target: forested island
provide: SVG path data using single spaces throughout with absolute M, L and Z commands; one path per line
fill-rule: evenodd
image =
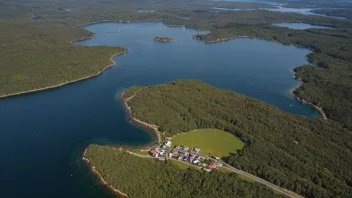
M 263 178 L 273 183 L 308 197 L 348 197 L 352 192 L 352 133 L 337 122 L 329 120 L 312 119 L 290 114 L 268 104 L 228 90 L 215 88 L 199 80 L 179 80 L 167 84 L 143 87 L 134 86 L 125 91 L 124 98 L 130 98 L 127 102 L 131 109 L 134 117 L 142 121 L 158 126 L 164 137 L 170 137 L 182 132 L 187 132 L 195 129 L 214 128 L 229 132 L 241 139 L 247 146 L 237 153 L 223 158 L 228 164 Z
M 161 37 L 157 36 L 153 38 L 154 41 L 163 42 L 172 42 L 175 40 L 169 37 Z
M 112 188 L 116 189 L 128 195 L 128 197 L 173 197 L 191 198 L 200 197 L 251 197 L 255 198 L 264 197 L 284 197 L 276 194 L 271 190 L 255 182 L 248 182 L 241 179 L 234 173 L 223 173 L 215 170 L 210 173 L 191 168 L 181 169 L 169 160 L 163 161 L 156 159 L 152 159 L 135 156 L 123 150 L 117 149 L 112 147 L 95 145 L 90 145 L 87 150 L 84 157 L 88 160 L 90 164 Z

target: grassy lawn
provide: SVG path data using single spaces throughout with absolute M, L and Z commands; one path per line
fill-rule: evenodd
M 233 172 L 228 169 L 223 167 L 219 167 L 221 168 L 217 169 L 221 172 L 226 173 L 231 173 Z
M 191 148 L 197 147 L 201 149 L 200 153 L 207 155 L 221 157 L 227 156 L 231 153 L 236 153 L 237 150 L 242 149 L 245 144 L 239 139 L 233 135 L 227 132 L 221 130 L 215 129 L 198 129 L 200 130 L 196 130 L 183 134 L 177 135 L 172 138 L 172 145 L 177 146 L 175 145 L 180 145 L 187 146 Z
M 256 182 L 254 180 L 250 178 L 243 175 L 238 174 L 238 178 L 239 178 L 246 181 L 251 182 Z
M 136 153 L 142 155 L 148 155 L 148 151 L 143 151 L 140 149 L 127 149 L 134 153 Z
M 175 160 L 171 160 L 171 162 L 177 166 L 182 169 L 186 169 L 190 167 L 192 168 L 196 168 L 188 164 Z

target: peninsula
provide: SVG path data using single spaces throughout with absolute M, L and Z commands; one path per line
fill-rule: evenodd
M 163 42 L 172 42 L 175 40 L 169 37 L 161 37 L 157 36 L 153 38 L 154 41 Z
M 132 111 L 132 116 L 141 121 L 157 126 L 164 138 L 170 137 L 183 133 L 187 133 L 192 130 L 212 128 L 229 132 L 238 138 L 247 145 L 237 153 L 233 152 L 222 158 L 227 164 L 255 175 L 281 187 L 294 191 L 304 196 L 324 196 L 331 197 L 340 196 L 344 197 L 352 193 L 352 187 L 346 184 L 351 183 L 352 173 L 352 153 L 352 135 L 344 126 L 332 120 L 312 119 L 287 113 L 275 107 L 255 99 L 224 89 L 219 89 L 198 80 L 179 80 L 166 84 L 143 87 L 134 86 L 124 92 L 124 99 L 130 98 L 126 102 Z
M 192 168 L 183 169 L 174 164 L 172 160 L 161 160 L 137 155 L 123 149 L 119 149 L 107 146 L 90 145 L 84 154 L 85 161 L 89 163 L 104 185 L 108 183 L 112 190 L 119 196 L 138 197 L 184 197 L 182 198 L 204 197 L 284 197 L 282 195 L 276 194 L 271 190 L 260 184 L 255 182 L 249 182 L 239 178 L 237 174 L 233 173 L 226 173 L 214 170 L 210 173 Z

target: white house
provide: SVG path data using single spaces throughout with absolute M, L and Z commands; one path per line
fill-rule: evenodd
M 168 152 L 168 157 L 171 158 L 172 158 L 173 153 L 172 155 L 171 151 L 169 154 Z
M 171 146 L 172 142 L 168 140 L 169 141 L 167 141 L 163 144 L 169 147 Z

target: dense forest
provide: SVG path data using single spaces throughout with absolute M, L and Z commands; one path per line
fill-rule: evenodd
M 154 0 L 58 1 L 31 1 L 30 3 L 4 0 L 0 4 L 0 43 L 0 85 L 0 95 L 8 94 L 50 86 L 77 79 L 97 73 L 111 63 L 110 59 L 111 55 L 127 50 L 120 47 L 86 47 L 72 44 L 70 41 L 89 37 L 94 35 L 78 27 L 78 25 L 106 20 L 117 21 L 163 20 L 166 25 L 184 25 L 190 28 L 209 29 L 211 33 L 194 37 L 207 41 L 237 38 L 239 36 L 246 36 L 310 48 L 314 52 L 308 56 L 309 60 L 317 66 L 307 65 L 296 68 L 296 78 L 305 82 L 303 86 L 296 90 L 295 94 L 307 101 L 322 107 L 328 117 L 339 122 L 310 119 L 288 114 L 261 102 L 229 91 L 217 89 L 197 81 L 176 82 L 167 86 L 152 87 L 140 92 L 130 103 L 133 108 L 136 117 L 158 125 L 167 137 L 179 132 L 199 128 L 217 128 L 233 133 L 247 143 L 247 147 L 236 155 L 229 156 L 225 160 L 234 166 L 264 178 L 274 183 L 310 197 L 351 197 L 352 179 L 351 155 L 352 103 L 352 20 L 341 20 L 315 16 L 308 16 L 291 13 L 283 13 L 260 10 L 248 11 L 219 11 L 211 8 L 216 7 L 239 8 L 251 8 L 270 7 L 270 5 L 254 3 L 219 2 L 198 0 L 162 1 Z M 294 30 L 270 25 L 278 22 L 301 22 L 332 27 L 336 29 L 318 29 Z M 321 0 L 318 4 L 322 7 L 343 5 L 348 8 L 348 1 L 340 4 L 326 0 Z M 138 13 L 138 9 L 156 9 L 154 13 Z M 317 3 L 313 0 L 303 1 L 292 6 L 300 7 L 304 3 Z M 41 16 L 44 20 L 35 22 L 31 17 Z M 175 88 L 174 93 L 167 93 L 170 88 Z M 125 95 L 134 95 L 130 89 Z M 344 15 L 349 14 L 349 10 L 343 10 Z M 153 96 L 154 101 L 144 99 Z M 159 94 L 147 95 L 154 92 Z
M 346 9 L 321 9 L 313 10 L 314 13 L 323 14 L 327 14 L 325 15 L 332 16 L 343 17 L 348 19 L 352 19 L 352 9 L 350 8 Z
M 215 170 L 210 173 L 194 169 L 181 169 L 169 161 L 163 161 L 152 159 L 138 157 L 111 147 L 94 145 L 90 145 L 85 156 L 89 159 L 90 163 L 102 176 L 110 185 L 126 194 L 130 197 L 135 198 L 146 197 L 166 197 L 170 198 L 175 197 L 189 198 L 206 197 L 241 197 L 245 198 L 274 197 L 283 197 L 276 194 L 271 190 L 255 182 L 247 182 L 238 178 L 235 173 L 222 173 Z
M 19 92 L 54 85 L 95 74 L 110 63 L 109 57 L 125 49 L 108 47 L 84 47 L 71 44 L 72 40 L 92 36 L 92 34 L 76 26 L 92 22 L 109 21 L 163 20 L 166 25 L 184 25 L 189 28 L 208 29 L 211 33 L 194 37 L 209 42 L 230 39 L 234 39 L 240 36 L 246 36 L 265 39 L 289 45 L 295 45 L 310 48 L 314 53 L 309 56 L 309 60 L 320 67 L 305 66 L 296 69 L 297 77 L 306 83 L 294 93 L 306 101 L 322 107 L 329 118 L 338 121 L 348 128 L 352 129 L 352 106 L 351 101 L 352 80 L 352 20 L 341 20 L 325 17 L 288 13 L 272 12 L 263 10 L 241 11 L 222 11 L 211 9 L 215 7 L 238 8 L 273 8 L 273 5 L 260 3 L 220 2 L 219 1 L 187 0 L 176 1 L 170 0 L 161 1 L 155 0 L 133 0 L 126 2 L 122 0 L 113 1 L 109 0 L 103 2 L 91 0 L 92 1 L 62 1 L 58 2 L 40 1 L 34 1 L 30 3 L 11 1 L 1 1 L 0 6 L 0 28 L 4 30 L 0 37 L 2 48 L 0 54 L 2 60 L 0 64 L 0 83 L 4 86 L 0 87 L 0 95 Z M 331 15 L 337 14 L 335 9 L 326 9 L 330 7 L 338 8 L 350 8 L 352 4 L 347 2 L 334 2 L 323 0 L 295 1 L 277 0 L 286 3 L 284 7 L 306 7 L 325 8 L 322 12 Z M 319 29 L 297 30 L 274 26 L 270 24 L 282 22 L 303 22 L 315 25 L 329 26 L 336 29 Z M 150 14 L 136 11 L 150 9 L 157 11 Z M 350 14 L 350 9 L 338 9 L 339 13 Z M 36 16 L 40 16 L 45 20 L 39 21 L 30 20 Z
M 277 108 L 255 99 L 230 91 L 213 87 L 198 80 L 178 80 L 168 84 L 143 87 L 134 86 L 126 91 L 124 97 L 131 98 L 127 102 L 136 118 L 149 123 L 157 125 L 164 136 L 169 137 L 182 132 L 186 132 L 194 129 L 215 128 L 229 132 L 235 135 L 248 144 L 245 148 L 237 153 L 223 159 L 229 164 L 263 178 L 282 187 L 287 188 L 308 197 L 351 197 L 352 193 L 352 132 L 348 130 L 335 121 L 328 120 L 312 119 L 287 113 Z
M 1 70 L 0 81 L 1 86 L 0 91 L 0 96 L 3 95 L 51 86 L 78 79 L 99 73 L 106 67 L 112 63 L 110 59 L 113 55 L 126 51 L 126 49 L 119 47 L 88 47 L 70 44 L 73 40 L 91 36 L 93 35 L 84 29 L 69 27 L 62 25 L 37 23 L 33 21 L 19 22 L 16 23 L 0 21 L 0 28 L 2 32 L 0 36 L 2 50 L 0 52 L 1 59 L 0 66 Z M 70 32 L 70 34 L 65 33 Z

